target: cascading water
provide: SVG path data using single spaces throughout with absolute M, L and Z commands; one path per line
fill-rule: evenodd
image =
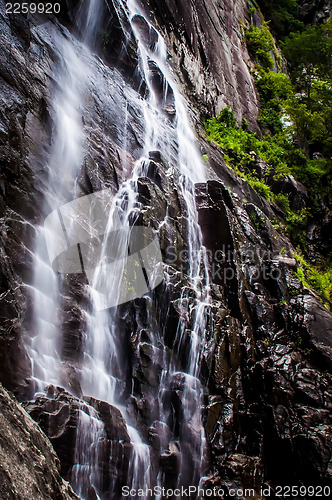
M 43 190 L 44 198 L 44 205 L 43 212 L 46 216 L 52 210 L 72 199 L 77 195 L 76 181 L 81 169 L 83 157 L 82 113 L 84 93 L 87 89 L 89 74 L 88 68 L 83 59 L 88 56 L 88 49 L 84 46 L 75 46 L 67 39 L 59 36 L 55 41 L 61 57 L 60 64 L 56 71 L 57 90 L 56 88 L 53 104 L 55 129 L 53 133 L 52 153 L 47 168 L 47 178 L 46 185 Z M 33 338 L 30 350 L 30 356 L 32 364 L 32 377 L 34 381 L 33 391 L 43 390 L 46 384 L 61 384 L 60 375 L 60 365 L 61 333 L 58 327 L 58 313 L 59 291 L 57 277 L 50 265 L 45 244 L 45 228 L 39 227 L 35 255 L 33 292 L 35 296 L 34 303 L 34 311 L 37 335 Z M 84 40 L 88 43 L 94 39 L 96 29 L 95 24 L 91 20 L 86 26 Z M 48 239 L 56 248 L 57 244 L 57 235 L 50 234 Z M 92 4 L 98 0 L 91 0 Z
M 72 484 L 74 489 L 80 497 L 84 498 L 87 491 L 93 491 L 96 495 L 101 488 L 101 478 L 95 465 L 100 463 L 101 457 L 99 442 L 104 434 L 104 425 L 99 419 L 94 409 L 89 405 L 82 403 L 79 412 L 79 418 L 77 430 L 77 440 L 75 456 L 75 464 L 72 470 Z M 93 436 L 93 441 L 90 437 Z
M 120 260 L 114 264 L 110 275 L 103 264 L 106 249 L 111 244 L 108 235 L 117 229 L 122 231 L 116 243 L 120 249 L 128 247 L 130 232 L 127 228 L 136 223 L 139 213 L 137 181 L 145 176 L 151 151 L 158 151 L 168 167 L 167 175 L 177 172 L 179 183 L 178 188 L 184 200 L 187 215 L 188 253 L 187 287 L 180 299 L 187 307 L 188 321 L 179 321 L 174 350 L 180 352 L 184 345 L 190 328 L 189 353 L 185 371 L 180 371 L 177 361 L 169 361 L 164 348 L 159 391 L 157 402 L 160 426 L 160 454 L 176 449 L 178 457 L 178 476 L 174 486 L 197 486 L 204 472 L 206 445 L 201 413 L 203 390 L 199 377 L 201 357 L 210 298 L 206 255 L 204 250 L 195 202 L 195 183 L 205 181 L 204 169 L 187 112 L 187 108 L 167 61 L 167 50 L 164 40 L 147 20 L 144 13 L 134 0 L 114 0 L 114 10 L 128 13 L 128 27 L 134 35 L 138 48 L 139 71 L 146 88 L 144 99 L 133 92 L 123 104 L 123 160 L 126 161 L 128 114 L 128 101 L 133 100 L 141 112 L 145 132 L 142 155 L 137 161 L 130 177 L 122 183 L 111 204 L 106 189 L 104 205 L 108 207 L 105 235 L 101 241 L 100 257 L 94 268 L 86 271 L 89 283 L 87 287 L 90 305 L 84 312 L 86 320 L 82 338 L 82 359 L 78 376 L 83 395 L 107 402 L 120 410 L 126 422 L 132 449 L 128 467 L 128 485 L 137 490 L 165 484 L 162 469 L 152 470 L 150 448 L 135 427 L 135 420 L 129 417 L 125 405 L 125 374 L 122 366 L 126 353 L 121 352 L 117 338 L 119 320 L 116 307 L 103 310 L 97 290 L 102 286 L 113 304 L 117 304 L 119 291 L 113 284 L 124 274 L 124 262 Z M 82 119 L 86 95 L 93 84 L 102 94 L 106 89 L 98 88 L 99 80 L 91 71 L 88 60 L 94 57 L 91 52 L 97 38 L 103 0 L 90 0 L 83 3 L 78 14 L 78 30 L 82 35 L 82 42 L 67 37 L 55 41 L 62 57 L 54 103 L 55 126 L 53 148 L 45 191 L 45 216 L 81 195 L 77 186 L 86 147 Z M 70 392 L 71 388 L 61 376 L 61 341 L 62 331 L 59 313 L 59 279 L 48 263 L 45 241 L 45 230 L 40 228 L 36 246 L 34 291 L 36 334 L 29 349 L 32 366 L 33 392 L 43 391 L 48 383 L 63 386 Z M 82 400 L 79 412 L 75 458 L 71 479 L 76 492 L 84 499 L 88 499 L 92 489 L 97 498 L 102 498 L 101 487 L 103 480 L 98 464 L 100 453 L 99 444 L 105 432 L 96 410 Z M 182 396 L 182 419 L 171 429 L 169 394 L 173 384 L 181 384 Z M 152 348 L 163 343 L 162 332 L 154 331 L 153 292 L 146 296 L 151 330 Z M 148 44 L 143 35 L 142 26 L 154 33 L 154 44 Z M 156 73 L 161 76 L 163 84 L 162 96 L 156 89 L 154 80 Z M 56 235 L 46 234 L 48 246 L 58 246 Z M 68 224 L 66 230 L 69 240 L 73 229 Z M 188 288 L 194 292 L 194 299 L 189 301 Z M 49 252 L 56 254 L 57 249 L 48 248 Z M 152 498 L 147 493 L 139 498 Z
M 179 435 L 180 452 L 181 458 L 177 486 L 189 485 L 197 485 L 202 474 L 206 447 L 204 430 L 201 418 L 201 409 L 203 393 L 199 378 L 201 356 L 206 324 L 206 311 L 210 302 L 206 254 L 204 250 L 195 202 L 194 183 L 205 181 L 205 174 L 201 157 L 195 146 L 196 140 L 189 121 L 185 104 L 167 62 L 167 49 L 164 41 L 159 33 L 155 46 L 152 50 L 146 47 L 140 32 L 135 26 L 135 16 L 143 16 L 150 30 L 154 29 L 146 19 L 134 0 L 128 0 L 127 5 L 130 13 L 131 25 L 139 45 L 141 66 L 148 88 L 147 106 L 144 106 L 146 127 L 145 146 L 145 154 L 156 149 L 160 151 L 170 167 L 174 166 L 180 173 L 179 186 L 186 204 L 188 215 L 188 255 L 189 265 L 188 278 L 196 293 L 195 305 L 190 312 L 192 323 L 188 372 L 184 374 L 183 409 L 183 418 Z M 161 103 L 154 90 L 149 67 L 151 63 L 162 72 L 164 83 L 164 94 Z M 167 103 L 169 89 L 174 95 L 175 122 L 174 127 L 165 126 L 163 111 Z M 174 366 L 166 366 L 162 377 L 161 392 L 167 391 L 169 380 L 179 375 Z M 179 324 L 178 340 L 178 349 L 182 348 L 182 337 L 187 326 L 184 321 Z M 142 173 L 148 159 L 146 155 L 140 160 Z M 166 422 L 167 409 L 163 408 L 160 420 Z M 182 300 L 186 300 L 186 292 L 182 292 Z

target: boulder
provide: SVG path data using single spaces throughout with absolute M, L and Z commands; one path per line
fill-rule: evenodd
M 0 495 L 3 500 L 29 500 L 33 499 L 40 500 L 73 500 L 78 498 L 68 483 L 62 479 L 59 472 L 60 468 L 60 463 L 50 442 L 37 424 L 13 397 L 0 384 Z

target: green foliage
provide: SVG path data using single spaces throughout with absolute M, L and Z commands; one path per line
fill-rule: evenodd
M 327 132 L 324 123 L 324 119 L 321 113 L 317 111 L 312 112 L 305 103 L 301 103 L 298 99 L 294 99 L 285 104 L 285 110 L 293 118 L 293 123 L 292 130 L 294 131 L 298 144 L 305 149 L 308 146 L 323 143 Z
M 306 230 L 310 213 L 308 209 L 304 209 L 298 212 L 293 212 L 290 208 L 290 199 L 285 193 L 273 193 L 269 184 L 275 179 L 291 173 L 305 182 L 312 191 L 321 193 L 322 189 L 321 182 L 325 173 L 325 162 L 313 161 L 308 160 L 303 151 L 296 149 L 282 131 L 274 136 L 270 135 L 259 139 L 256 134 L 235 126 L 235 120 L 232 112 L 228 106 L 221 114 L 205 122 L 205 128 L 210 140 L 215 142 L 221 146 L 225 152 L 225 160 L 234 171 L 248 182 L 253 189 L 267 200 L 275 203 L 284 211 L 287 230 L 294 243 L 305 250 L 306 244 Z M 254 162 L 253 151 L 269 165 L 270 165 L 274 173 L 272 180 L 270 169 L 262 179 L 257 177 L 253 168 Z M 223 116 L 226 121 L 222 120 Z
M 248 14 L 250 18 L 251 20 L 252 18 L 252 16 L 256 13 L 256 9 L 253 7 L 248 6 Z
M 252 152 L 257 154 L 275 170 L 276 177 L 292 173 L 298 173 L 299 169 L 305 168 L 307 159 L 304 153 L 293 146 L 291 142 L 284 133 L 281 132 L 273 136 L 269 135 L 259 139 L 256 134 L 242 128 L 239 128 L 234 125 L 235 121 L 233 114 L 228 107 L 223 110 L 221 114 L 206 121 L 205 126 L 209 139 L 217 143 L 235 160 L 238 167 L 251 172 L 250 166 L 254 163 Z M 223 122 L 222 117 L 227 116 L 227 121 Z M 234 118 L 228 117 L 231 112 Z
M 234 116 L 234 114 L 230 108 L 230 106 L 225 106 L 227 107 L 223 108 L 219 115 L 216 117 L 216 121 L 221 127 L 226 128 L 235 128 L 236 126 L 236 120 Z
M 300 33 L 293 33 L 283 42 L 283 52 L 289 63 L 290 74 L 296 94 L 292 99 L 288 100 L 285 107 L 292 118 L 294 123 L 294 133 L 299 145 L 304 148 L 308 153 L 321 152 L 326 159 L 332 158 L 332 107 L 332 67 L 331 63 L 332 43 L 332 19 L 323 24 L 310 27 Z
M 256 27 L 252 25 L 248 28 L 245 29 L 245 34 L 247 46 L 249 53 L 254 60 L 261 65 L 263 69 L 268 69 L 273 67 L 273 60 L 270 53 L 274 48 L 274 42 L 271 34 L 266 23 L 263 23 L 261 27 Z
M 248 131 L 249 129 L 248 123 L 246 119 L 243 116 L 242 120 L 242 124 L 241 127 L 244 131 Z
M 317 78 L 324 79 L 328 76 L 331 77 L 332 30 L 332 19 L 324 24 L 310 27 L 301 33 L 292 33 L 286 39 L 282 45 L 283 54 L 287 59 L 290 65 L 292 78 L 297 84 L 299 90 L 305 90 L 307 97 L 310 97 L 311 87 Z
M 262 180 L 260 180 L 256 178 L 252 175 L 248 174 L 246 178 L 248 182 L 254 190 L 262 196 L 268 201 L 270 201 L 274 200 L 274 195 L 272 192 L 270 187 Z
M 263 160 L 270 165 L 276 179 L 288 174 L 292 174 L 308 187 L 313 201 L 316 196 L 322 197 L 329 196 L 332 185 L 332 163 L 323 159 L 310 160 L 303 150 L 294 146 L 294 142 L 297 138 L 295 132 L 297 124 L 290 126 L 285 130 L 279 130 L 274 134 L 269 134 L 259 139 L 256 134 L 235 125 L 236 121 L 230 108 L 226 106 L 218 116 L 206 121 L 205 126 L 209 139 L 220 145 L 236 165 L 239 170 L 253 176 L 252 167 L 254 160 L 252 155 L 253 151 Z M 274 200 L 288 213 L 289 202 L 282 195 L 275 195 Z M 313 138 L 319 135 L 319 116 L 317 122 L 313 124 L 310 133 Z M 266 83 L 267 77 L 264 84 L 265 95 L 274 95 L 275 89 L 269 93 Z M 286 90 L 282 89 L 283 94 L 279 91 L 279 95 L 286 95 L 290 91 L 286 82 Z M 258 191 L 263 194 L 268 192 L 259 186 Z M 250 180 L 251 185 L 254 186 L 254 181 Z M 268 195 L 269 200 L 274 196 Z
M 306 208 L 296 212 L 289 211 L 286 216 L 286 226 L 290 237 L 294 244 L 298 246 L 304 250 L 306 249 L 306 231 L 308 223 L 309 212 L 307 208 Z
M 280 193 L 276 193 L 278 194 L 274 194 L 274 200 L 279 207 L 286 213 L 290 213 L 290 205 L 289 196 L 286 194 Z
M 298 20 L 298 0 L 258 0 L 258 3 L 265 17 L 271 24 L 271 28 L 278 38 L 282 39 L 291 32 L 301 31 L 303 28 L 303 23 Z
M 284 175 L 285 170 L 291 166 L 293 173 L 298 173 L 297 169 L 304 170 L 304 180 L 312 183 L 311 188 L 322 189 L 321 181 L 325 171 L 325 162 L 307 160 L 303 152 L 290 145 L 281 133 L 274 137 L 270 136 L 260 139 L 255 134 L 241 128 L 236 127 L 234 116 L 229 107 L 226 107 L 219 116 L 207 121 L 205 126 L 210 139 L 216 142 L 227 152 L 224 156 L 229 166 L 233 168 L 235 172 L 247 181 L 250 185 L 254 189 L 267 200 L 278 204 L 285 213 L 287 231 L 294 244 L 306 249 L 306 230 L 310 213 L 309 209 L 305 208 L 297 212 L 291 211 L 289 197 L 283 193 L 274 194 L 268 184 L 268 179 L 260 179 L 255 176 L 252 169 L 253 160 L 249 153 L 254 151 L 271 164 L 273 164 L 280 175 Z M 306 287 L 315 289 L 330 302 L 332 295 L 332 267 L 325 264 L 322 268 L 317 268 L 307 263 L 301 253 L 295 255 L 298 265 L 295 275 Z M 252 213 L 250 217 L 257 230 L 260 230 L 260 219 L 256 213 Z M 277 229 L 281 229 L 280 224 Z
M 293 95 L 291 82 L 287 76 L 281 73 L 276 73 L 272 71 L 262 71 L 256 82 L 257 88 L 259 92 L 261 100 L 261 112 L 259 118 L 259 124 L 263 130 L 268 130 L 274 134 L 279 132 L 283 129 L 282 118 L 284 110 L 284 103 Z
M 263 71 L 260 76 L 260 78 L 257 82 L 257 87 L 259 91 L 260 96 L 264 103 L 270 102 L 271 100 L 275 99 L 282 102 L 284 100 L 288 99 L 293 93 L 292 87 L 291 83 L 289 79 L 285 74 L 281 73 L 277 73 L 270 71 Z
M 332 42 L 332 19 L 324 24 L 310 27 L 301 32 L 291 33 L 282 44 L 284 54 L 288 59 L 291 79 L 285 74 L 271 71 L 271 51 L 274 47 L 273 39 L 265 22 L 260 29 L 251 25 L 245 31 L 248 49 L 253 59 L 257 62 L 256 69 L 256 84 L 261 98 L 261 111 L 258 121 L 263 133 L 275 135 L 287 129 L 287 133 L 291 143 L 306 152 L 309 156 L 317 152 L 321 153 L 326 161 L 325 169 L 331 171 L 330 159 L 332 155 L 332 68 L 331 64 Z M 274 3 L 270 2 L 259 2 L 264 4 L 264 9 L 270 12 L 283 8 L 295 6 L 296 2 L 286 0 Z
M 290 63 L 290 76 L 269 70 L 273 66 L 271 51 L 276 55 L 273 39 L 265 22 L 260 29 L 253 26 L 253 11 L 251 11 L 251 25 L 244 30 L 249 53 L 256 63 L 255 74 L 256 85 L 260 95 L 261 109 L 258 121 L 264 136 L 259 137 L 248 129 L 248 123 L 243 119 L 241 128 L 237 126 L 234 115 L 228 106 L 218 116 L 206 121 L 205 126 L 209 139 L 220 145 L 224 151 L 224 157 L 230 167 L 250 184 L 250 186 L 269 201 L 278 205 L 284 213 L 284 223 L 280 220 L 272 222 L 273 227 L 281 231 L 287 231 L 293 243 L 306 252 L 307 242 L 307 228 L 313 217 L 325 216 L 326 209 L 331 203 L 332 181 L 332 106 L 332 79 L 331 72 L 332 34 L 331 21 L 305 30 L 295 19 L 296 0 L 280 0 L 276 2 L 262 1 L 275 17 L 271 24 L 275 27 L 278 20 L 288 18 L 286 11 L 289 7 L 288 25 L 293 25 L 298 32 L 285 39 L 283 46 Z M 331 265 L 318 268 L 311 266 L 303 260 L 298 266 L 297 276 L 305 286 L 314 288 L 330 300 L 332 276 Z M 274 193 L 271 188 L 273 182 L 291 174 L 308 188 L 309 202 L 307 207 L 295 212 L 291 208 L 291 199 L 284 193 Z M 255 172 L 257 155 L 268 165 L 265 169 L 258 165 L 259 172 Z M 254 224 L 259 224 L 259 220 L 253 220 Z
M 308 288 L 312 288 L 321 294 L 327 301 L 331 302 L 332 298 L 332 265 L 323 261 L 319 267 L 314 267 L 305 260 L 304 256 L 300 252 L 293 255 L 297 262 L 297 267 L 295 275 L 301 282 L 304 286 Z M 324 304 L 328 306 L 330 304 Z

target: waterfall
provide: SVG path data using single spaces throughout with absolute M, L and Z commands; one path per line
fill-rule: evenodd
M 58 36 L 55 42 L 61 58 L 59 66 L 55 71 L 55 79 L 57 83 L 53 104 L 55 128 L 52 140 L 52 150 L 49 163 L 46 167 L 47 175 L 47 182 L 43 189 L 44 201 L 43 213 L 46 217 L 48 213 L 64 204 L 77 196 L 77 178 L 81 169 L 84 151 L 82 127 L 82 114 L 84 94 L 88 89 L 89 69 L 84 60 L 89 56 L 88 44 L 92 43 L 95 38 L 96 28 L 96 23 L 92 21 L 92 6 L 102 5 L 102 0 L 88 0 L 88 15 L 85 19 L 83 8 L 79 15 L 80 23 L 86 24 L 83 38 L 84 44 L 75 46 L 69 40 L 62 36 Z M 58 308 L 59 296 L 59 288 L 58 279 L 50 264 L 45 243 L 46 238 L 50 249 L 57 246 L 57 233 L 45 234 L 47 229 L 39 226 L 35 254 L 33 291 L 34 297 L 34 313 L 36 329 L 36 334 L 29 347 L 29 352 L 32 365 L 32 378 L 34 382 L 33 392 L 42 391 L 46 384 L 63 385 L 60 374 L 60 366 L 61 332 L 59 328 L 59 312 Z
M 150 30 L 154 29 L 144 16 L 142 11 L 134 0 L 128 0 L 127 5 L 133 30 L 139 46 L 141 68 L 148 87 L 147 105 L 144 107 L 146 127 L 145 146 L 145 154 L 156 149 L 161 151 L 168 165 L 176 167 L 181 175 L 179 187 L 185 201 L 188 214 L 189 270 L 189 279 L 196 292 L 195 310 L 189 312 L 193 315 L 193 322 L 188 369 L 184 376 L 183 408 L 184 414 L 179 437 L 181 461 L 177 486 L 186 485 L 197 485 L 203 469 L 206 444 L 204 430 L 201 418 L 201 410 L 203 391 L 199 378 L 200 364 L 206 324 L 206 311 L 210 303 L 209 281 L 207 267 L 207 257 L 203 247 L 195 201 L 194 186 L 195 182 L 202 182 L 206 179 L 201 156 L 196 146 L 196 139 L 189 120 L 185 103 L 167 62 L 167 47 L 161 35 L 157 32 L 157 40 L 153 50 L 146 47 L 140 32 L 135 26 L 135 16 L 143 16 Z M 161 72 L 164 79 L 164 95 L 160 103 L 152 84 L 149 66 L 152 62 Z M 164 127 L 163 109 L 167 105 L 168 90 L 174 94 L 175 123 L 174 128 Z M 166 391 L 170 381 L 179 375 L 173 366 L 166 366 L 163 373 L 161 391 Z M 187 325 L 183 321 L 179 326 L 178 350 L 182 347 L 181 338 Z M 143 172 L 147 157 L 142 156 L 141 163 Z M 168 412 L 164 408 L 164 414 L 159 417 L 166 423 L 165 418 Z M 181 297 L 185 300 L 186 292 Z M 190 443 L 188 448 L 188 438 Z
M 86 404 L 82 403 L 79 412 L 79 419 L 77 431 L 77 441 L 75 453 L 75 464 L 72 471 L 72 484 L 74 489 L 80 497 L 84 498 L 87 492 L 93 492 L 99 499 L 98 492 L 101 488 L 101 478 L 96 464 L 100 464 L 101 456 L 99 443 L 104 433 L 104 428 L 103 424 L 99 419 L 94 409 Z M 93 435 L 93 441 L 91 438 Z
M 84 269 L 89 284 L 85 285 L 89 304 L 83 312 L 85 320 L 81 343 L 82 359 L 77 374 L 82 391 L 76 440 L 75 463 L 71 476 L 73 487 L 82 499 L 89 499 L 92 489 L 96 498 L 104 498 L 101 491 L 103 481 L 98 465 L 100 454 L 100 443 L 105 435 L 105 430 L 96 410 L 83 399 L 89 397 L 104 401 L 120 410 L 126 423 L 132 449 L 128 467 L 128 486 L 137 490 L 165 484 L 162 469 L 153 470 L 150 447 L 126 408 L 126 381 L 123 366 L 126 353 L 122 351 L 118 338 L 120 291 L 113 283 L 120 283 L 127 269 L 124 259 L 118 259 L 109 265 L 105 265 L 105 257 L 112 243 L 109 235 L 117 234 L 115 252 L 121 255 L 130 245 L 132 229 L 139 217 L 138 178 L 146 176 L 151 152 L 159 152 L 168 169 L 167 174 L 171 176 L 175 171 L 178 178 L 178 189 L 184 199 L 187 216 L 188 256 L 187 287 L 182 291 L 181 302 L 186 304 L 190 327 L 187 366 L 180 372 L 178 362 L 168 359 L 164 347 L 159 390 L 157 400 L 160 441 L 160 455 L 175 453 L 178 458 L 178 476 L 174 486 L 197 486 L 204 472 L 206 452 L 206 443 L 201 411 L 203 403 L 203 389 L 200 379 L 200 367 L 210 303 L 210 293 L 207 261 L 195 203 L 195 183 L 206 181 L 203 164 L 189 116 L 187 106 L 169 65 L 166 45 L 162 37 L 148 21 L 142 8 L 133 0 L 114 0 L 113 5 L 120 18 L 126 12 L 129 27 L 134 36 L 138 49 L 138 70 L 146 87 L 143 99 L 139 93 L 130 92 L 123 104 L 123 148 L 122 161 L 126 163 L 128 115 L 128 104 L 134 103 L 141 112 L 144 135 L 142 151 L 130 175 L 121 182 L 117 193 L 112 195 L 107 189 L 100 191 L 98 200 L 107 208 L 103 230 L 94 234 L 99 243 L 99 255 L 93 267 Z M 78 187 L 78 181 L 87 147 L 82 120 L 86 99 L 92 85 L 104 95 L 97 76 L 91 70 L 90 60 L 96 57 L 93 53 L 97 41 L 103 4 L 103 0 L 89 0 L 82 3 L 77 16 L 77 27 L 82 40 L 60 36 L 55 41 L 61 57 L 56 76 L 57 86 L 54 96 L 53 106 L 55 129 L 44 191 L 45 204 L 43 214 L 49 222 L 39 228 L 36 246 L 33 291 L 36 334 L 28 347 L 32 367 L 33 393 L 43 392 L 48 384 L 60 385 L 73 392 L 63 373 L 63 361 L 61 357 L 62 331 L 60 308 L 61 275 L 57 274 L 50 265 L 49 256 L 57 256 L 74 237 L 75 224 L 65 212 L 77 198 L 85 203 Z M 145 294 L 151 330 L 152 351 L 163 342 L 162 333 L 153 327 L 157 320 L 153 308 L 153 292 Z M 182 419 L 171 429 L 172 411 L 169 394 L 177 384 L 182 394 Z M 180 320 L 173 349 L 178 353 L 184 348 L 188 334 L 188 321 Z M 59 225 L 65 225 L 66 241 L 61 249 L 57 232 Z M 148 44 L 143 35 L 142 26 L 154 34 L 154 42 Z M 156 87 L 154 80 L 156 74 L 161 75 L 163 88 L 162 96 Z M 100 289 L 107 295 L 108 306 L 102 307 Z M 88 217 L 92 217 L 94 203 L 89 202 Z M 97 247 L 89 245 L 87 255 Z M 194 297 L 190 300 L 188 288 L 193 291 Z M 85 262 L 81 250 L 80 260 Z M 147 494 L 139 498 L 152 498 Z

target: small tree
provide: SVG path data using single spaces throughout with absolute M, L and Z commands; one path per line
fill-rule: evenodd
M 283 44 L 283 52 L 290 64 L 291 76 L 299 91 L 304 93 L 307 100 L 310 101 L 312 87 L 315 81 L 319 79 L 327 79 L 331 80 L 331 65 L 332 43 L 332 22 L 331 19 L 326 23 L 319 26 L 314 26 L 301 33 L 293 33 L 287 38 Z

